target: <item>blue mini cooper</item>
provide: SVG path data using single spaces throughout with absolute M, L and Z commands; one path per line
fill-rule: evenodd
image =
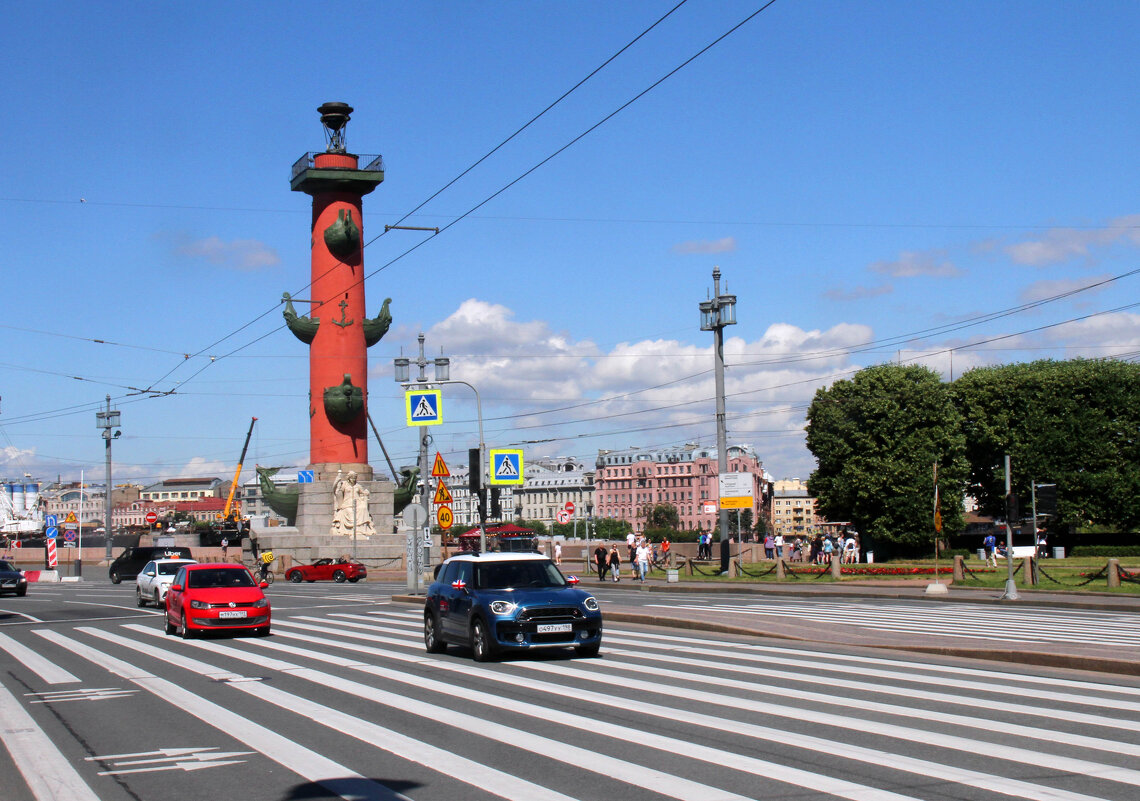
M 598 601 L 589 593 L 576 587 L 578 580 L 573 576 L 566 578 L 548 557 L 534 553 L 459 554 L 444 561 L 428 591 L 424 613 L 424 641 L 427 652 L 440 654 L 451 644 L 471 647 L 476 661 L 489 661 L 504 651 L 572 647 L 582 656 L 595 656 L 599 651 L 602 635 L 602 617 Z

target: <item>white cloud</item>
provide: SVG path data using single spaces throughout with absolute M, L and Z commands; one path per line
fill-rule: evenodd
M 0 447 L 0 465 L 14 465 L 22 470 L 24 464 L 35 457 L 36 449 L 21 449 L 10 445 L 8 446 Z
M 1092 284 L 1107 280 L 1112 276 L 1105 275 L 1083 279 L 1059 280 L 1042 280 L 1031 284 L 1022 289 L 1018 299 L 1024 302 L 1032 302 L 1081 289 Z M 1103 290 L 1107 285 L 1088 290 L 1079 294 L 1078 298 L 1083 299 Z
M 947 259 L 945 251 L 938 250 L 928 251 L 903 251 L 895 261 L 880 261 L 872 263 L 868 268 L 873 272 L 884 274 L 897 278 L 922 276 L 941 277 L 955 277 L 961 275 L 961 271 Z
M 823 292 L 822 296 L 830 300 L 841 302 L 848 302 L 868 299 L 893 293 L 894 287 L 890 284 L 884 284 L 872 287 L 864 286 L 857 286 L 850 289 L 843 287 L 834 287 Z
M 1092 259 L 1095 250 L 1106 248 L 1115 244 L 1121 244 L 1131 247 L 1140 247 L 1140 213 L 1120 217 L 1110 221 L 1105 227 L 1089 229 L 1063 228 L 1050 229 L 1038 238 L 1032 239 L 1006 246 L 1004 251 L 1015 263 L 1038 267 L 1067 261 L 1075 258 Z
M 686 255 L 704 255 L 736 252 L 737 244 L 735 237 L 726 237 L 718 240 L 692 240 L 676 244 L 672 248 L 673 252 Z
M 216 236 L 194 239 L 184 233 L 162 236 L 171 241 L 174 253 L 180 256 L 192 259 L 200 259 L 219 266 L 244 271 L 251 271 L 278 265 L 281 260 L 276 250 L 257 240 L 251 239 L 235 239 L 227 242 Z

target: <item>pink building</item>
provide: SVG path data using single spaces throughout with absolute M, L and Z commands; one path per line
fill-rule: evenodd
M 712 531 L 718 526 L 719 479 L 716 449 L 689 444 L 681 447 L 662 449 L 629 449 L 618 451 L 599 450 L 594 480 L 596 515 L 601 518 L 621 519 L 630 522 L 635 532 L 644 531 L 647 511 L 659 504 L 667 504 L 677 509 L 682 529 Z M 758 518 L 763 507 L 763 466 L 749 446 L 737 445 L 728 448 L 728 472 L 752 473 L 753 479 L 753 521 Z

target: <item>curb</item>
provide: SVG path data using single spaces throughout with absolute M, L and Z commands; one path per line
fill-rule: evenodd
M 1034 651 L 1021 651 L 951 646 L 913 646 L 877 643 L 860 644 L 830 640 L 824 637 L 804 637 L 739 626 L 695 620 L 678 619 L 638 613 L 606 611 L 604 618 L 608 621 L 748 637 L 778 639 L 788 641 L 892 651 L 898 651 L 1075 670 L 1101 672 L 1140 677 L 1140 661 L 1060 654 Z M 406 595 L 392 595 L 391 602 L 420 605 L 426 600 L 423 596 Z

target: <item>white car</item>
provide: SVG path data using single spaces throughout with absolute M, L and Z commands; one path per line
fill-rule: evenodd
M 144 607 L 152 603 L 157 607 L 164 607 L 166 594 L 178 571 L 183 566 L 196 563 L 196 560 L 180 559 L 160 559 L 148 561 L 136 578 L 136 598 L 138 607 Z

